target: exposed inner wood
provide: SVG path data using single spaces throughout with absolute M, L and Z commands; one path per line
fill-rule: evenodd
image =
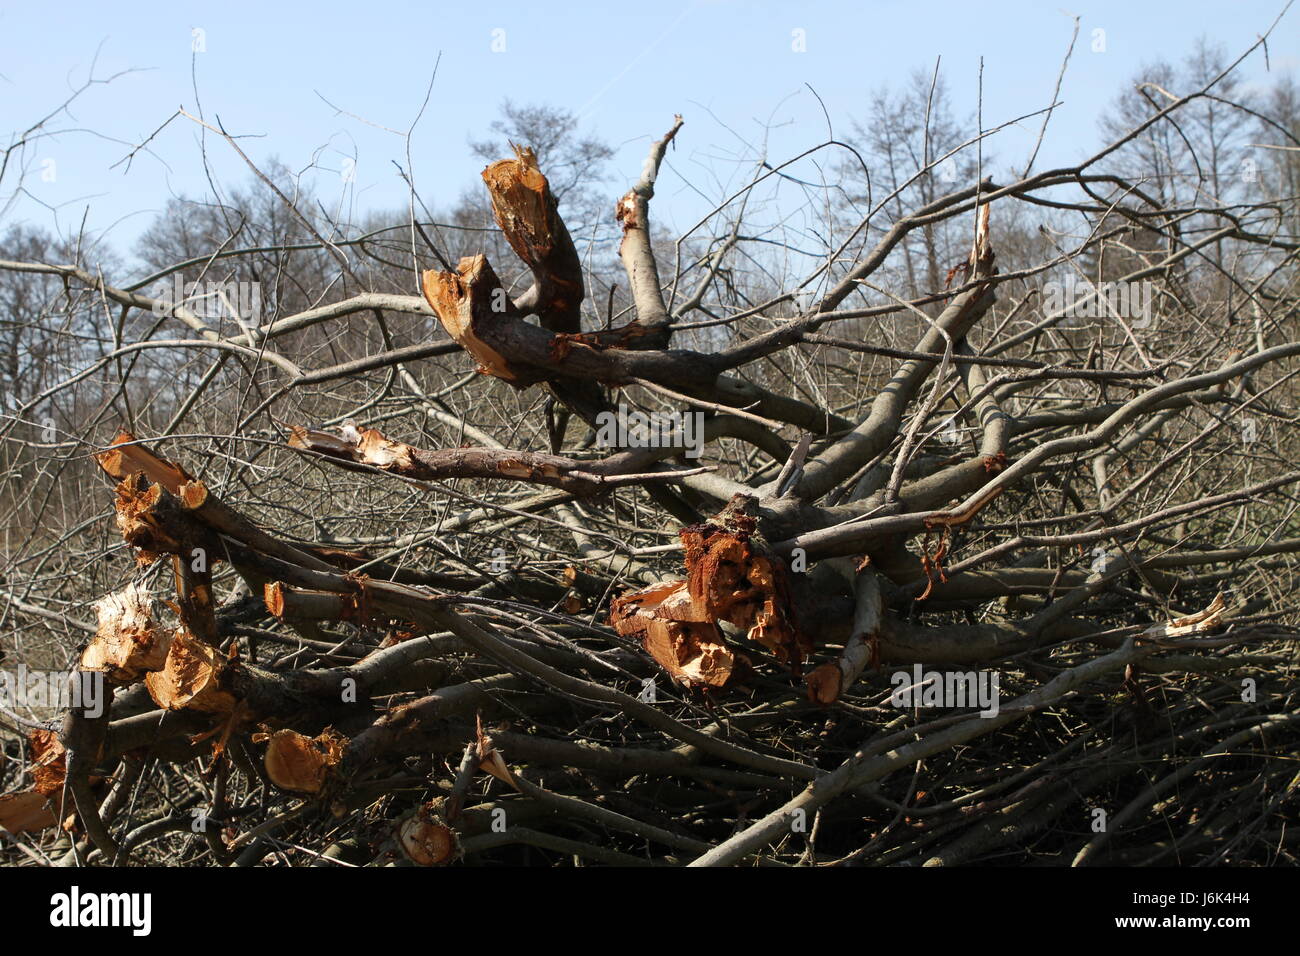
M 724 622 L 745 631 L 747 638 L 763 647 L 798 676 L 804 658 L 812 652 L 814 641 L 797 624 L 785 562 L 768 550 L 749 511 L 755 500 L 739 494 L 714 518 L 704 524 L 688 526 L 680 531 L 685 550 L 686 580 L 654 586 L 622 595 L 612 603 L 611 622 L 622 635 L 638 637 L 646 651 L 675 679 L 690 686 L 720 688 L 737 680 L 752 668 L 748 658 L 727 648 L 718 625 Z
M 522 387 L 536 380 L 536 375 L 513 365 L 482 338 L 493 325 L 519 318 L 485 256 L 481 254 L 461 259 L 455 272 L 425 271 L 422 277 L 422 291 L 447 333 L 478 362 L 481 371 Z
M 408 860 L 420 866 L 435 866 L 450 862 L 457 854 L 457 843 L 454 831 L 444 823 L 432 804 L 423 804 L 398 825 L 398 843 Z
M 716 625 L 692 598 L 685 580 L 655 586 L 620 596 L 613 601 L 610 614 L 610 622 L 621 635 L 640 640 L 644 649 L 673 679 L 691 688 L 724 688 L 747 672 L 748 659 L 726 646 Z
M 221 686 L 222 671 L 228 666 L 226 659 L 219 650 L 185 631 L 178 631 L 171 641 L 164 667 L 146 676 L 145 683 L 153 700 L 163 709 L 172 710 L 191 709 L 207 713 L 227 715 L 233 711 L 236 703 L 235 697 Z
M 267 775 L 276 786 L 294 792 L 316 794 L 323 789 L 331 771 L 342 759 L 346 739 L 328 727 L 313 738 L 289 729 L 278 730 L 268 738 L 264 762 Z
M 153 620 L 153 601 L 148 591 L 141 583 L 133 583 L 121 590 L 110 594 L 94 604 L 99 624 L 96 634 L 82 653 L 81 664 L 83 670 L 103 672 L 111 683 L 126 685 L 136 683 L 148 673 L 163 669 L 171 641 L 171 632 Z
M 12 835 L 39 831 L 55 825 L 57 820 L 46 796 L 38 791 L 33 790 L 0 794 L 0 830 L 8 831 Z
M 482 174 L 497 222 L 514 251 L 532 271 L 535 284 L 527 300 L 530 310 L 538 313 L 545 328 L 556 333 L 575 333 L 580 331 L 581 308 L 584 292 L 581 261 L 567 228 L 559 215 L 557 202 L 531 148 L 515 146 L 516 157 L 491 163 Z

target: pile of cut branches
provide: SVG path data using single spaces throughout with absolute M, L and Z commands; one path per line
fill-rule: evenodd
M 1173 208 L 1091 161 L 1001 184 L 982 179 L 912 210 L 868 243 L 870 217 L 811 275 L 760 302 L 737 303 L 728 264 L 745 242 L 741 211 L 708 251 L 679 245 L 671 273 L 648 216 L 662 159 L 682 126 L 679 116 L 617 207 L 631 320 L 583 329 L 584 266 L 534 154 L 526 148 L 483 173 L 498 225 L 520 266 L 472 255 L 421 276 L 422 298 L 373 289 L 342 267 L 344 300 L 229 332 L 79 267 L 0 263 L 54 274 L 100 301 L 190 324 L 198 338 L 153 343 L 175 351 L 215 349 L 222 357 L 160 425 L 143 416 L 127 431 L 43 444 L 18 415 L 7 428 L 13 471 L 45 494 L 78 480 L 63 521 L 33 494 L 10 501 L 34 542 L 9 557 L 4 613 L 76 644 L 71 703 L 59 714 L 0 701 L 10 734 L 0 768 L 0 856 L 20 863 L 281 865 L 626 864 L 1295 863 L 1300 702 L 1295 683 L 1296 436 L 1297 239 L 1265 229 L 1274 206 Z M 295 336 L 353 313 L 435 317 L 443 336 L 316 368 L 287 346 Z M 995 249 L 1000 211 L 1042 205 L 1074 212 L 1089 224 L 1074 248 L 1023 261 Z M 1154 283 L 1159 316 L 1119 315 L 1100 287 L 1053 311 L 1025 283 L 1085 264 L 1115 283 Z M 897 295 L 882 286 L 916 238 L 942 226 L 962 239 L 947 287 Z M 131 386 L 132 346 L 122 344 L 49 394 L 104 378 L 107 410 Z M 643 415 L 673 412 L 654 441 L 599 439 L 634 406 Z M 1249 287 L 1250 329 L 1223 326 L 1231 290 Z M 684 331 L 724 325 L 720 348 L 683 347 Z M 36 664 L 35 648 L 14 643 L 7 663 Z M 1214 270 L 1194 267 L 1214 244 Z

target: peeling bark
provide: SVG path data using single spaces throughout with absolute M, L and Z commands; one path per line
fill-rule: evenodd
M 610 622 L 621 634 L 638 638 L 644 648 L 674 679 L 691 687 L 722 688 L 744 676 L 751 667 L 749 659 L 728 649 L 717 626 L 723 621 L 745 631 L 749 639 L 764 647 L 798 677 L 803 659 L 813 650 L 813 640 L 797 625 L 785 562 L 770 552 L 756 529 L 757 522 L 751 512 L 755 499 L 740 494 L 710 522 L 681 529 L 688 578 L 621 595 L 612 602 Z
M 682 529 L 690 597 L 713 621 L 725 621 L 745 630 L 750 639 L 765 647 L 798 677 L 803 659 L 813 650 L 812 638 L 797 627 L 785 562 L 770 551 L 757 530 L 757 520 L 750 512 L 756 500 L 739 494 L 720 514 L 707 523 Z
M 33 763 L 31 767 L 35 791 L 47 797 L 56 796 L 63 790 L 67 772 L 65 750 L 62 742 L 58 734 L 50 730 L 36 729 L 27 736 Z
M 748 659 L 725 646 L 716 625 L 692 599 L 685 580 L 654 586 L 620 596 L 613 601 L 609 621 L 621 635 L 639 640 L 647 653 L 676 681 L 692 689 L 723 689 L 745 675 L 750 669 Z

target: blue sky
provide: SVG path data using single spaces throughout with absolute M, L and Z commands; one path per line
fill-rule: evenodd
M 205 116 L 219 119 L 257 163 L 276 155 L 292 169 L 323 168 L 312 181 L 322 198 L 354 212 L 405 206 L 406 191 L 391 161 L 405 162 L 403 139 L 379 127 L 405 131 L 418 112 L 439 52 L 441 63 L 428 108 L 411 141 L 416 184 L 430 203 L 451 203 L 482 169 L 465 144 L 469 135 L 482 135 L 504 96 L 562 106 L 582 114 L 584 128 L 618 147 L 609 189 L 611 201 L 636 178 L 649 140 L 663 134 L 678 111 L 686 118 L 653 212 L 668 227 L 686 228 L 722 194 L 745 143 L 766 143 L 774 163 L 827 137 L 825 118 L 808 85 L 824 100 L 838 134 L 848 133 L 849 117 L 862 114 L 873 90 L 941 59 L 959 109 L 974 110 L 980 56 L 984 58 L 984 119 L 987 127 L 1048 105 L 1075 14 L 1081 18 L 1080 36 L 1038 168 L 1082 157 L 1097 147 L 1096 116 L 1145 61 L 1181 58 L 1204 33 L 1236 55 L 1264 31 L 1284 6 L 1282 0 L 1154 3 L 1074 1 L 1072 8 L 1029 2 L 764 3 L 735 0 L 664 0 L 655 4 L 574 3 L 332 3 L 17 3 L 0 2 L 0 133 L 7 138 L 59 104 L 93 69 L 96 77 L 135 70 L 85 93 L 57 126 L 65 131 L 28 151 L 30 197 L 10 207 L 0 228 L 21 221 L 72 232 L 81 221 L 125 251 L 171 195 L 207 195 L 198 127 L 177 119 L 127 168 L 118 162 L 177 108 L 196 108 L 191 66 Z M 1294 72 L 1300 61 L 1299 8 L 1288 13 L 1270 43 L 1272 70 Z M 226 144 L 209 136 L 205 145 L 213 171 L 226 185 L 243 184 L 248 173 Z M 990 145 L 997 155 L 1022 164 L 1039 127 L 1033 119 Z M 1269 81 L 1258 55 L 1243 74 L 1253 83 Z M 1092 52 L 1096 29 L 1104 31 L 1105 52 Z M 356 163 L 352 183 L 339 174 L 348 160 Z M 197 28 L 205 52 L 192 54 Z

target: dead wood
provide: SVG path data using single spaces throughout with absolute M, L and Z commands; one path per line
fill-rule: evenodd
M 295 426 L 289 440 L 289 446 L 319 453 L 343 461 L 349 461 L 418 480 L 444 480 L 456 478 L 508 479 L 560 488 L 582 497 L 623 486 L 673 480 L 700 473 L 701 469 L 689 469 L 669 472 L 619 473 L 618 469 L 644 462 L 650 457 L 625 454 L 602 460 L 581 461 L 550 454 L 469 447 L 429 451 L 387 439 L 377 430 L 348 424 L 341 429 L 339 436 Z
M 522 298 L 521 309 L 539 314 L 544 328 L 557 333 L 576 333 L 581 331 L 581 306 L 584 296 L 581 260 L 559 212 L 557 202 L 531 148 L 515 145 L 516 158 L 491 163 L 482 174 L 496 220 L 514 251 L 533 273 L 534 285 Z
M 523 146 L 482 173 L 497 223 L 519 263 L 477 254 L 420 274 L 422 298 L 368 291 L 227 331 L 172 309 L 221 359 L 160 423 L 136 380 L 108 381 L 86 421 L 119 409 L 169 444 L 120 430 L 94 461 L 113 481 L 113 522 L 140 570 L 165 557 L 172 573 L 133 581 L 99 540 L 72 561 L 60 549 L 105 529 L 93 513 L 70 531 L 32 505 L 44 552 L 23 545 L 5 570 L 3 610 L 27 627 L 73 629 L 80 668 L 111 686 L 103 714 L 72 705 L 59 718 L 2 710 L 28 733 L 18 787 L 0 796 L 0 829 L 78 862 L 126 863 L 162 834 L 192 860 L 435 865 L 488 861 L 819 865 L 971 862 L 1294 862 L 1293 774 L 1275 755 L 1296 749 L 1300 709 L 1286 676 L 1294 616 L 1269 602 L 1287 591 L 1300 541 L 1287 527 L 1295 448 L 1280 427 L 1265 450 L 1233 435 L 1241 415 L 1269 426 L 1294 419 L 1294 239 L 1249 232 L 1271 206 L 1177 208 L 1197 229 L 1175 228 L 1142 182 L 1068 169 L 1001 185 L 972 179 L 913 206 L 904 186 L 885 226 L 866 221 L 804 277 L 769 271 L 770 228 L 751 229 L 745 203 L 730 200 L 662 258 L 649 207 L 683 121 L 677 117 L 606 224 L 621 231 L 619 289 L 576 244 L 534 151 Z M 1156 286 L 1160 328 L 1111 308 L 1086 330 L 1047 308 L 1032 281 L 1086 265 L 1088 272 Z M 670 440 L 597 453 L 598 435 L 566 426 L 615 410 L 700 415 L 704 463 Z M 186 793 L 229 827 L 189 840 L 173 818 L 140 824 L 134 798 L 157 803 Z M 1042 251 L 1042 237 L 1016 232 L 1024 207 L 1067 211 L 1085 223 L 1074 249 Z M 154 303 L 76 267 L 24 266 L 131 312 Z M 105 370 L 140 347 L 188 350 L 194 342 L 131 341 L 118 330 Z M 1083 814 L 1105 803 L 1124 825 L 1103 837 L 1084 833 Z M 24 482 L 32 447 L 17 418 L 5 438 Z M 599 322 L 582 329 L 588 285 L 602 292 Z M 464 351 L 493 382 L 435 358 Z M 1240 288 L 1250 290 L 1249 335 L 1235 327 Z M 792 171 L 764 166 L 754 181 L 799 181 Z M 430 310 L 452 343 L 428 343 Z M 349 259 L 345 284 L 375 289 Z M 324 324 L 358 312 L 358 329 Z
M 82 653 L 81 668 L 86 671 L 103 672 L 108 680 L 116 684 L 129 685 L 142 680 L 147 673 L 163 669 L 172 635 L 154 621 L 152 607 L 152 598 L 142 585 L 134 582 L 122 590 L 106 596 L 95 604 L 99 624 L 95 635 Z

